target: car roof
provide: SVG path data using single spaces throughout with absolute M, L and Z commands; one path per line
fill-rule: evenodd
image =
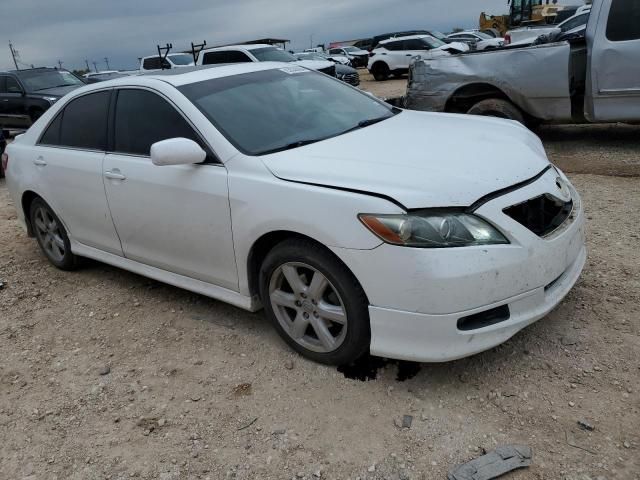
M 131 75 L 99 83 L 99 88 L 125 86 L 145 85 L 147 79 L 163 81 L 176 87 L 208 80 L 255 72 L 291 67 L 291 64 L 280 62 L 249 62 L 242 63 L 196 66 L 163 70 L 151 71 L 135 75 Z
M 431 36 L 430 35 L 424 34 L 419 34 L 415 35 L 411 35 L 398 37 L 393 37 L 379 42 L 379 45 L 383 45 L 394 41 L 406 40 L 417 39 L 427 38 Z
M 463 35 L 463 34 L 467 35 L 471 35 L 478 34 L 478 31 L 476 30 L 466 30 L 464 31 L 454 32 L 446 36 L 449 37 L 455 35 Z
M 203 50 L 203 52 L 216 51 L 232 50 L 236 49 L 245 50 L 249 51 L 264 48 L 268 48 L 270 47 L 276 49 L 278 48 L 274 46 L 269 44 L 239 44 L 235 45 L 228 45 L 217 47 L 208 48 Z

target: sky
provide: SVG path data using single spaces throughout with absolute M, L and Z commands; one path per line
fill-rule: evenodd
M 106 56 L 112 69 L 137 69 L 138 57 L 155 54 L 157 44 L 173 43 L 174 51 L 188 50 L 191 42 L 200 43 L 204 40 L 211 46 L 267 37 L 287 38 L 293 42 L 288 47 L 297 50 L 322 43 L 368 37 L 391 31 L 409 29 L 434 29 L 446 32 L 455 27 L 476 28 L 480 11 L 503 15 L 507 10 L 507 0 L 314 0 L 146 0 L 0 0 L 0 70 L 14 68 L 8 45 L 10 40 L 18 51 L 22 66 L 54 66 L 60 60 L 66 69 L 84 68 L 86 58 L 92 68 L 95 61 L 99 70 L 106 69 Z

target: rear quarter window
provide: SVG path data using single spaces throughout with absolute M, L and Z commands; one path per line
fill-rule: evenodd
M 606 35 L 607 39 L 614 42 L 623 41 L 636 40 L 640 39 L 640 0 L 612 0 L 607 24 Z

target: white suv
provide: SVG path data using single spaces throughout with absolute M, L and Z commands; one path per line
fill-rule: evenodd
M 306 68 L 324 73 L 334 77 L 336 76 L 336 68 L 334 63 L 330 61 L 306 60 L 299 60 L 293 55 L 285 51 L 268 44 L 245 44 L 211 48 L 201 51 L 197 60 L 197 65 L 231 64 L 238 63 L 261 62 L 269 61 L 295 63 Z
M 368 65 L 368 69 L 377 81 L 387 80 L 390 75 L 398 76 L 407 73 L 413 57 L 432 58 L 457 53 L 468 50 L 468 45 L 448 44 L 429 35 L 413 35 L 411 36 L 391 38 L 380 42 L 376 48 L 371 52 Z

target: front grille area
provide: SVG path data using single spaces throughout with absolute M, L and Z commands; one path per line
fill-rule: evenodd
M 356 71 L 355 73 L 351 73 L 345 75 L 340 79 L 347 83 L 354 86 L 358 86 L 360 84 L 360 80 L 359 75 Z
M 549 194 L 545 194 L 519 204 L 507 208 L 503 210 L 504 213 L 539 236 L 542 237 L 549 235 L 564 223 L 569 217 L 573 209 L 573 204 L 572 200 L 565 202 Z

